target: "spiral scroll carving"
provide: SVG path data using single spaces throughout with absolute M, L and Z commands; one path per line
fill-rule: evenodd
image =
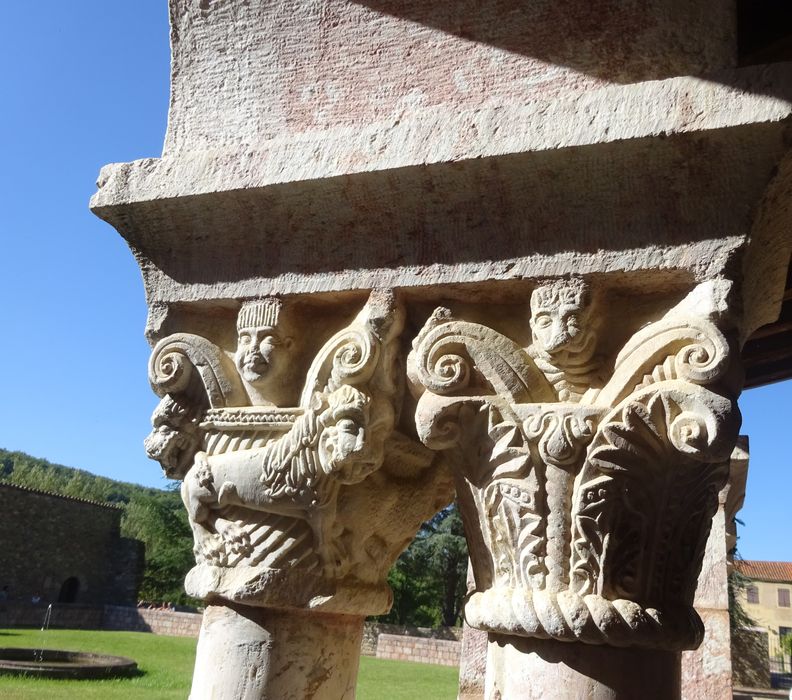
M 330 387 L 334 389 L 346 383 L 354 384 L 356 379 L 360 378 L 376 359 L 377 348 L 370 334 L 361 332 L 352 332 L 342 339 L 341 343 L 332 355 L 332 368 Z
M 202 386 L 200 390 L 204 394 L 208 405 L 214 408 L 242 403 L 244 394 L 239 380 L 229 360 L 218 346 L 205 338 L 193 334 L 181 333 L 166 337 L 155 346 L 149 362 L 149 379 L 153 389 L 160 396 L 179 394 L 188 391 L 193 380 L 196 376 L 200 378 Z
M 716 380 L 725 372 L 728 365 L 728 345 L 724 336 L 718 332 L 717 334 L 711 334 L 681 349 L 675 356 L 675 367 L 677 374 L 677 378 L 696 384 L 707 384 Z
M 494 330 L 480 324 L 458 321 L 438 322 L 445 316 L 440 309 L 415 341 L 408 362 L 409 378 L 414 392 L 419 393 L 426 391 L 442 396 L 450 396 L 470 388 L 474 380 L 483 393 L 495 393 L 514 402 L 540 401 L 554 398 L 553 391 L 545 377 L 516 343 Z
M 194 373 L 195 368 L 184 348 L 171 346 L 155 350 L 151 357 L 149 371 L 150 381 L 156 393 L 161 396 L 170 393 L 180 393 L 186 390 Z
M 453 329 L 446 325 L 435 329 L 426 336 L 416 352 L 418 374 L 421 385 L 433 393 L 441 395 L 448 395 L 457 390 L 466 388 L 470 384 L 471 364 L 469 356 L 464 352 L 465 344 L 464 338 L 453 332 Z
M 595 401 L 602 406 L 614 406 L 638 388 L 662 381 L 678 379 L 697 385 L 709 385 L 724 375 L 730 363 L 729 344 L 724 335 L 709 321 L 699 318 L 673 318 L 655 322 L 640 330 L 631 338 L 616 358 L 613 376 Z
M 381 344 L 371 330 L 367 327 L 365 318 L 358 318 L 353 325 L 336 334 L 324 345 L 309 369 L 299 405 L 305 407 L 309 406 L 316 392 L 326 390 L 332 391 L 344 385 L 360 385 L 370 380 L 379 361 Z

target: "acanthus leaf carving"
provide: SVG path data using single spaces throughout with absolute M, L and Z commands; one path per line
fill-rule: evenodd
M 676 380 L 661 382 L 633 394 L 603 419 L 577 480 L 574 512 L 573 587 L 579 595 L 595 592 L 609 597 L 648 601 L 654 607 L 674 599 L 691 606 L 696 578 L 682 586 L 687 569 L 703 550 L 708 529 L 703 527 L 717 507 L 717 494 L 727 474 L 727 462 L 739 425 L 739 414 L 733 401 L 706 389 Z M 690 554 L 673 568 L 674 551 Z M 689 528 L 689 518 L 700 519 L 702 527 Z M 608 541 L 595 531 L 608 532 Z

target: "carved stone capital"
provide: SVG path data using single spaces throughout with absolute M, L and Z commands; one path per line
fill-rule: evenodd
M 450 480 L 439 469 L 430 469 L 437 455 L 395 430 L 403 397 L 402 361 L 398 340 L 405 313 L 392 292 L 374 291 L 352 320 L 334 329 L 334 313 L 301 310 L 273 297 L 242 303 L 236 321 L 215 322 L 213 337 L 182 332 L 163 337 L 153 350 L 150 366 L 150 384 L 163 398 L 153 417 L 154 430 L 145 443 L 150 455 L 161 462 L 168 476 L 183 479 L 182 494 L 194 535 L 196 564 L 185 579 L 188 593 L 201 599 L 273 608 L 300 608 L 354 615 L 376 614 L 388 611 L 392 597 L 385 580 L 388 569 L 421 523 L 450 499 Z
M 738 386 L 730 343 L 699 303 L 709 287 L 694 289 L 686 300 L 636 330 L 616 349 L 601 353 L 600 335 L 620 317 L 577 280 L 540 283 L 531 299 L 532 344 L 527 348 L 485 325 L 454 317 L 447 309 L 437 308 L 415 340 L 407 363 L 411 386 L 416 402 L 416 429 L 425 446 L 444 453 L 452 466 L 470 545 L 476 587 L 464 610 L 469 625 L 492 632 L 548 639 L 675 650 L 698 646 L 704 629 L 692 605 L 701 558 L 740 422 L 735 400 Z

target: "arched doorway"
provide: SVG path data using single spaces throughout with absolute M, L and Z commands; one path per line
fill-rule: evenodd
M 68 577 L 63 583 L 60 590 L 57 602 L 60 603 L 74 603 L 76 600 L 80 585 L 78 577 Z

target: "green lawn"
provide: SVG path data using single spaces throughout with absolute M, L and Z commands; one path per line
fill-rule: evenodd
M 419 663 L 386 660 L 369 657 L 362 657 L 357 689 L 357 700 L 453 700 L 457 697 L 458 671 L 456 667 L 439 666 Z
M 96 631 L 48 630 L 43 637 L 39 630 L 0 630 L 0 647 L 39 647 L 43 638 L 45 647 L 100 652 L 134 658 L 142 672 L 138 677 L 123 679 L 95 681 L 60 681 L 0 676 L 0 697 L 6 700 L 59 700 L 63 698 L 93 700 L 134 700 L 139 698 L 149 700 L 184 699 L 188 696 L 196 643 L 193 639 L 159 636 L 147 633 Z M 363 656 L 361 660 L 357 700 L 452 700 L 456 697 L 457 669 L 416 663 L 388 661 Z

